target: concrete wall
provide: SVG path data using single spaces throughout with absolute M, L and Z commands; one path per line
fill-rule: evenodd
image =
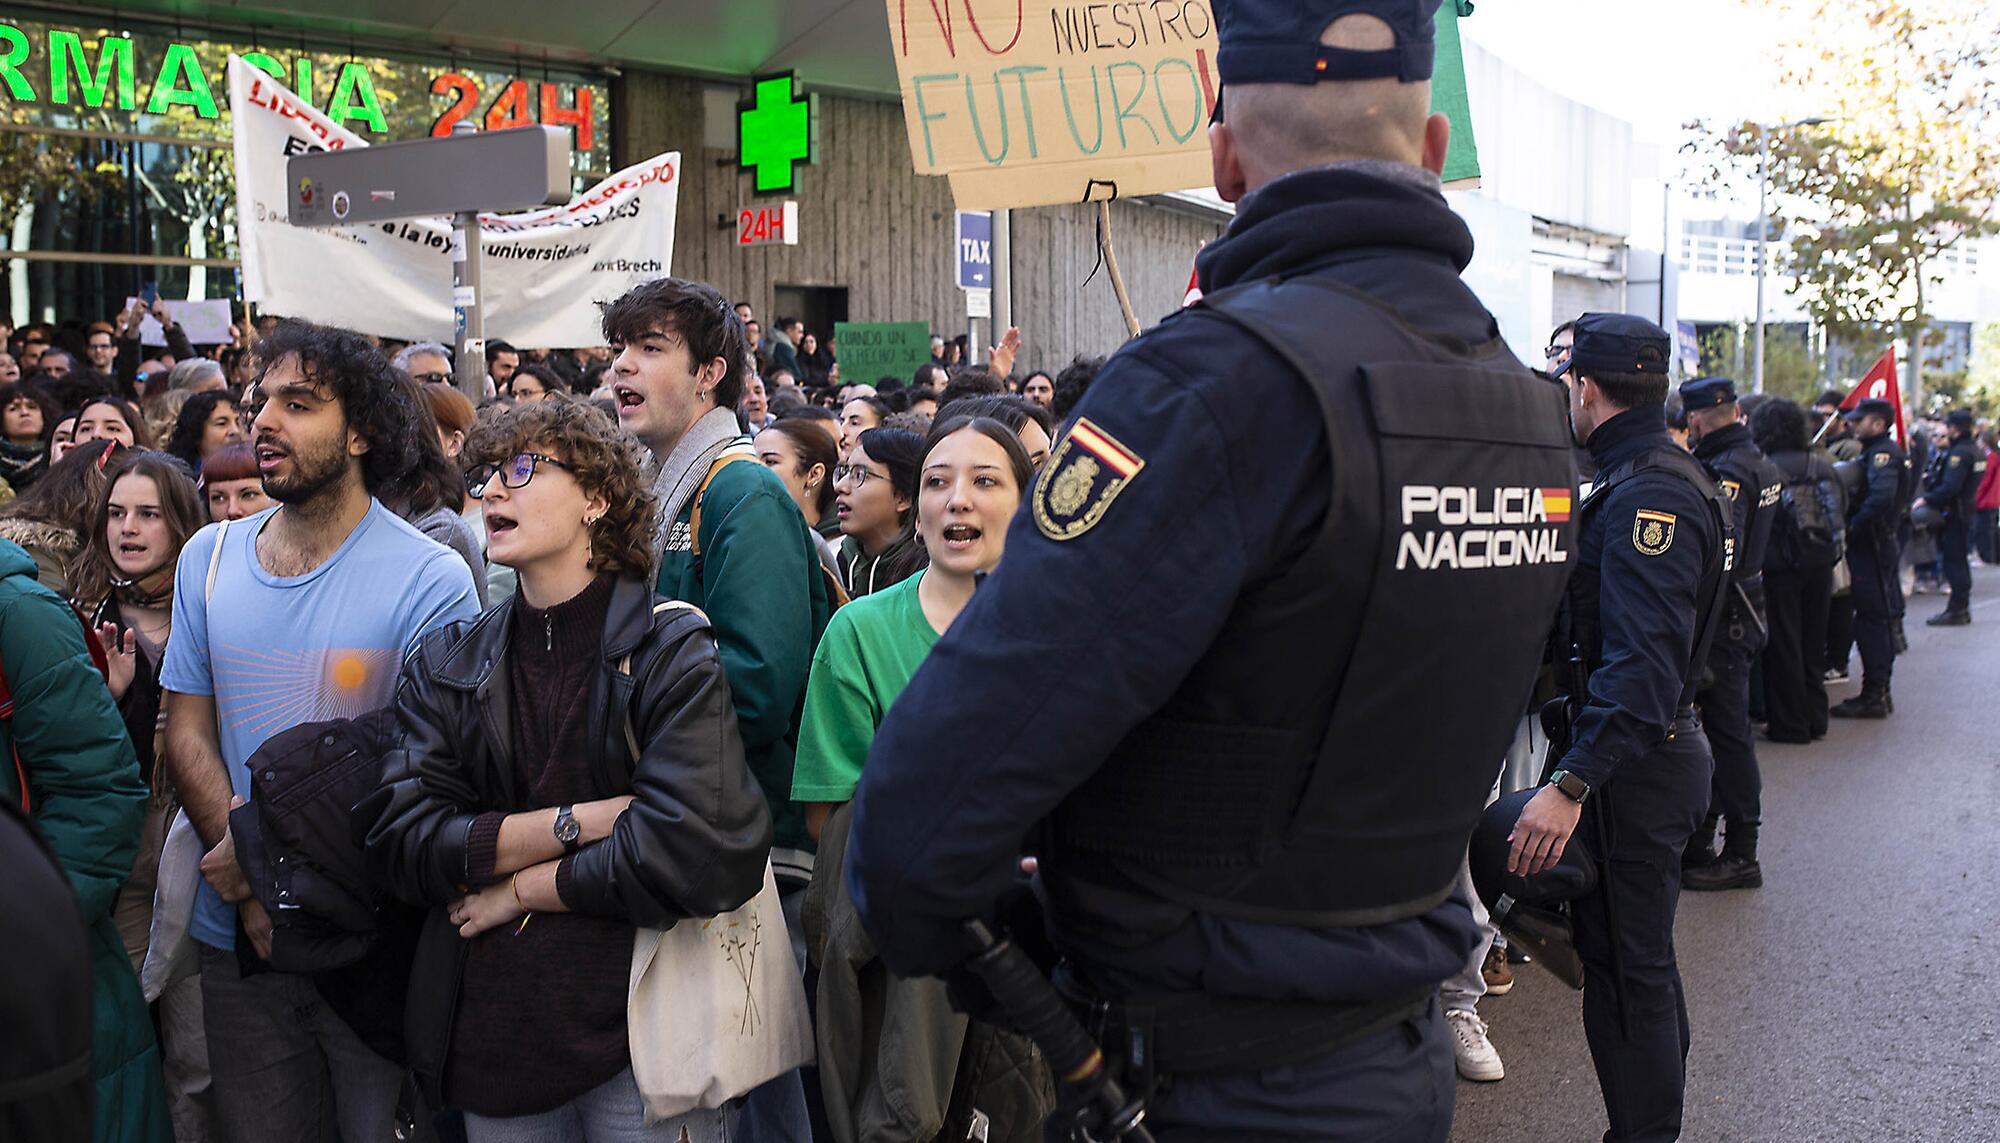
M 914 175 L 900 104 L 821 96 L 818 166 L 799 168 L 800 243 L 794 247 L 737 248 L 733 229 L 719 229 L 716 219 L 752 203 L 750 177 L 737 171 L 728 116 L 718 113 L 718 97 L 734 97 L 707 80 L 629 71 L 613 86 L 614 161 L 621 165 L 672 149 L 684 154 L 673 272 L 710 281 L 732 299 L 747 299 L 768 320 L 776 286 L 846 287 L 851 321 L 925 321 L 948 338 L 966 331 L 962 297 L 952 273 L 954 209 L 947 180 Z M 1105 271 L 1083 286 L 1096 259 L 1095 208 L 1077 205 L 1013 211 L 1014 320 L 1023 330 L 1022 368 L 1057 367 L 1075 353 L 1109 353 L 1124 340 L 1122 322 Z M 1222 224 L 1176 209 L 1134 201 L 1113 206 L 1113 242 L 1138 315 L 1148 325 L 1180 306 L 1197 248 L 1221 234 Z

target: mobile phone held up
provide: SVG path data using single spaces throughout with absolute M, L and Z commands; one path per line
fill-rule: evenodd
M 143 283 L 139 293 L 139 298 L 147 307 L 151 307 L 159 299 L 159 287 L 157 281 L 148 281 Z

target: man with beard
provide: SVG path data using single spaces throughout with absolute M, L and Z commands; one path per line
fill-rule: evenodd
M 372 1052 L 320 998 L 310 977 L 242 971 L 255 958 L 236 951 L 239 932 L 260 958 L 270 954 L 271 923 L 235 859 L 227 812 L 250 795 L 248 760 L 265 739 L 304 722 L 363 715 L 391 699 L 401 660 L 425 632 L 478 614 L 475 586 L 463 561 L 382 506 L 373 493 L 417 462 L 417 432 L 427 431 L 414 388 L 360 335 L 288 319 L 259 344 L 263 369 L 253 388 L 255 450 L 264 490 L 279 506 L 252 517 L 203 529 L 183 549 L 175 580 L 174 623 L 163 668 L 171 775 L 189 817 L 208 847 L 190 931 L 198 943 L 217 1126 L 225 1140 L 377 1140 L 390 1137 L 403 1069 Z

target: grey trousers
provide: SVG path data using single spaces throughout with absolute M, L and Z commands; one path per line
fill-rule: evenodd
M 308 978 L 280 972 L 241 976 L 235 953 L 202 945 L 200 951 L 203 1018 L 208 1043 L 216 1134 L 228 1143 L 384 1143 L 392 1138 L 404 1069 L 371 1051 L 324 1001 Z

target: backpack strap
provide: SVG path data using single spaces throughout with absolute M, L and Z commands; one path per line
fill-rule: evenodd
M 216 541 L 206 575 L 204 601 L 211 602 L 213 597 L 222 553 L 227 531 L 230 521 L 226 519 L 220 523 Z
M 700 532 L 704 499 L 709 486 L 719 473 L 730 464 L 746 461 L 759 462 L 754 449 L 748 442 L 739 441 L 728 446 L 712 463 L 695 494 L 690 519 L 690 539 L 692 556 L 698 560 L 701 552 Z
M 687 602 L 678 600 L 658 600 L 651 611 L 655 622 L 661 614 L 671 611 L 688 611 L 706 620 L 707 616 L 701 609 Z M 640 748 L 628 705 L 624 715 L 624 729 L 626 741 L 635 766 L 640 756 Z M 632 655 L 629 651 L 619 661 L 617 667 L 619 673 L 628 677 L 632 674 Z

